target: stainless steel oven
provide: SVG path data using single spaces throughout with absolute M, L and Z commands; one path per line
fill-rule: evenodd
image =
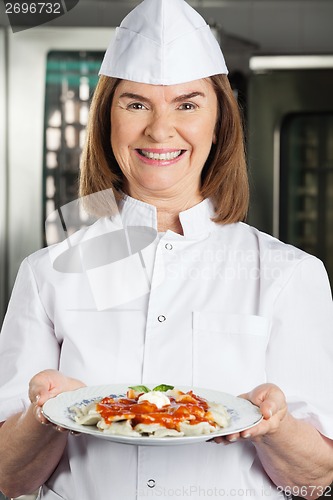
M 251 61 L 252 69 L 249 86 L 248 115 L 250 177 L 252 189 L 252 200 L 249 221 L 264 231 L 268 232 L 317 256 L 323 260 L 333 283 L 333 86 L 333 57 L 288 57 L 255 58 Z
M 46 142 L 45 125 L 45 105 L 47 72 L 49 55 L 58 51 L 80 54 L 86 50 L 104 53 L 115 29 L 105 28 L 41 27 L 13 34 L 8 28 L 0 28 L 0 107 L 7 112 L 0 112 L 0 321 L 4 314 L 8 298 L 19 266 L 24 257 L 42 246 L 43 192 L 45 195 L 44 163 Z M 51 132 L 50 144 L 55 141 L 55 126 L 53 137 Z

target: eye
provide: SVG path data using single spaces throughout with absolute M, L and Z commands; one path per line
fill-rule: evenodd
M 181 104 L 178 109 L 187 111 L 191 111 L 198 108 L 198 106 L 196 104 L 188 102 Z
M 127 105 L 127 109 L 132 110 L 145 110 L 148 108 L 145 105 L 139 102 L 134 102 Z

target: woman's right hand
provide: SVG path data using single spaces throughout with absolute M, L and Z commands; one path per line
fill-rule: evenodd
M 75 390 L 82 387 L 85 387 L 85 384 L 79 380 L 67 377 L 57 370 L 43 370 L 37 374 L 30 380 L 29 387 L 29 396 L 31 403 L 35 406 L 34 410 L 34 414 L 38 421 L 43 424 L 51 424 L 44 416 L 42 412 L 42 406 L 47 400 L 54 397 L 63 392 Z
M 29 384 L 29 396 L 31 403 L 27 410 L 9 417 L 0 428 L 0 489 L 9 497 L 18 497 L 25 493 L 35 491 L 46 482 L 57 466 L 65 450 L 68 431 L 49 422 L 42 413 L 42 406 L 49 399 L 63 392 L 77 389 L 86 386 L 81 381 L 68 377 L 56 370 L 44 370 L 33 377 Z

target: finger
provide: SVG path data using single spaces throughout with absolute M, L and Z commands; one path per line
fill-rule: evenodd
M 56 397 L 61 391 L 60 388 L 52 388 L 54 389 L 46 390 L 45 389 L 40 393 L 40 397 L 38 403 L 41 406 L 47 401 L 52 398 Z
M 32 398 L 31 402 L 37 406 L 41 406 L 39 405 L 40 395 L 40 394 L 38 394 L 33 398 Z
M 219 444 L 223 443 L 224 441 L 223 437 L 218 437 L 214 438 L 208 441 L 211 442 Z
M 236 442 L 239 438 L 240 437 L 240 433 L 232 433 L 234 434 L 230 434 L 226 436 L 225 437 L 226 441 L 230 443 Z
M 55 397 L 52 395 L 52 391 L 47 391 L 44 389 L 43 389 L 39 392 L 38 392 L 34 398 L 33 403 L 34 404 L 39 407 L 42 407 L 46 401 L 52 397 Z
M 29 390 L 28 395 L 31 402 L 31 403 L 36 404 L 38 403 L 40 396 L 41 388 L 38 387 L 30 384 L 29 386 Z
M 57 432 L 64 433 L 69 432 L 68 429 L 65 428 L 58 425 L 56 425 L 55 428 L 57 431 Z
M 41 407 L 37 406 L 36 405 L 33 411 L 35 417 L 40 424 L 45 425 L 50 425 L 50 421 L 45 417 L 42 411 Z
M 75 436 L 79 436 L 83 433 L 75 431 L 71 430 L 69 432 L 70 435 Z
M 244 399 L 246 399 L 250 401 L 250 393 L 241 393 L 243 394 L 239 394 L 238 397 Z
M 283 414 L 286 412 L 287 408 L 285 397 L 283 393 L 278 389 L 276 390 L 274 389 L 268 393 L 260 405 L 260 409 L 262 413 L 265 420 L 269 420 L 272 417 L 278 414 Z
M 57 432 L 64 433 L 69 431 L 63 427 L 59 425 L 54 424 L 47 419 L 43 413 L 42 409 L 38 406 L 36 406 L 34 410 L 34 413 L 36 418 L 41 425 L 50 426 L 54 428 Z
M 31 383 L 29 386 L 29 397 L 30 401 L 34 404 L 36 404 L 41 407 L 48 398 L 48 388 L 43 384 L 35 383 Z
M 272 416 L 276 414 L 278 410 L 277 404 L 273 401 L 269 399 L 267 399 L 260 405 L 260 409 L 263 416 L 265 420 L 268 420 L 273 417 Z
M 54 393 L 55 385 L 54 380 L 61 379 L 64 377 L 55 370 L 45 370 L 38 373 L 30 380 L 29 385 L 29 397 L 31 402 L 35 402 L 37 396 L 40 396 L 38 403 L 41 406 L 49 398 L 54 396 L 53 391 Z
M 38 386 L 34 388 L 33 389 L 29 395 L 31 402 L 36 405 L 42 407 L 46 401 L 56 396 L 60 393 L 59 389 L 54 388 L 49 390 L 50 389 L 45 388 L 45 386 Z
M 224 436 L 219 436 L 208 440 L 206 441 L 209 442 L 219 444 L 227 445 L 232 444 L 228 442 Z
M 255 435 L 256 431 L 255 428 L 253 431 L 247 430 L 244 431 L 240 433 L 240 437 L 243 439 L 249 439 Z

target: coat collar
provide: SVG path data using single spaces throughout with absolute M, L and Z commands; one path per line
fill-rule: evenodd
M 206 199 L 198 204 L 180 213 L 179 216 L 184 235 L 176 235 L 180 238 L 191 239 L 199 239 L 204 237 L 214 230 L 216 225 L 211 219 L 215 214 L 213 204 L 210 199 Z M 124 194 L 119 203 L 119 209 L 123 225 L 126 226 L 146 226 L 154 228 L 157 232 L 157 210 L 155 206 L 149 204 L 133 198 Z M 170 231 L 173 235 L 177 234 Z

